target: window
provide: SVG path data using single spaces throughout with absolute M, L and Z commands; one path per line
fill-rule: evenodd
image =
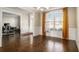
M 57 11 L 52 11 L 47 13 L 46 16 L 46 29 L 47 31 L 52 30 L 62 30 L 63 18 L 63 11 L 61 10 L 55 10 Z

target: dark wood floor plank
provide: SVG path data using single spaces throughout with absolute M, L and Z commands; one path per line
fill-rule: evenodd
M 33 41 L 31 45 L 30 40 L 30 35 L 28 36 L 21 36 L 18 34 L 13 35 L 3 36 L 3 41 L 2 39 L 3 45 L 2 43 L 3 47 L 1 49 L 0 47 L 0 51 L 3 52 L 78 52 L 77 45 L 76 47 L 76 42 L 73 40 L 67 40 L 59 38 L 53 37 L 47 37 L 49 36 L 45 37 L 44 37 L 40 35 L 33 38 Z

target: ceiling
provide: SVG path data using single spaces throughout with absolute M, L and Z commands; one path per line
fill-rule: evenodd
M 65 7 L 7 7 L 13 9 L 20 11 L 24 11 L 25 14 L 26 11 L 31 13 L 36 12 L 47 12 L 53 10 L 64 8 Z
M 17 7 L 23 10 L 25 10 L 29 12 L 45 12 L 57 9 L 64 8 L 62 7 Z
M 17 17 L 19 16 L 11 13 L 3 12 L 3 16 L 6 17 Z

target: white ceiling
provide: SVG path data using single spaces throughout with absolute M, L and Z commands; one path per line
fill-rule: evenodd
M 65 7 L 7 7 L 13 9 L 20 11 L 22 11 L 26 12 L 26 11 L 31 13 L 34 12 L 47 12 L 53 10 L 64 8 Z
M 18 17 L 18 15 L 13 14 L 5 12 L 3 12 L 3 17 L 9 16 L 10 17 Z
M 52 10 L 63 8 L 64 7 L 17 7 L 24 10 L 25 10 L 29 12 L 46 12 Z M 38 8 L 39 8 L 39 9 L 38 10 Z M 43 10 L 42 11 L 42 9 L 43 9 Z

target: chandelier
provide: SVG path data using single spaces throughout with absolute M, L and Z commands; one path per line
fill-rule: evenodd
M 36 9 L 41 11 L 45 11 L 49 9 L 49 7 L 36 7 Z

